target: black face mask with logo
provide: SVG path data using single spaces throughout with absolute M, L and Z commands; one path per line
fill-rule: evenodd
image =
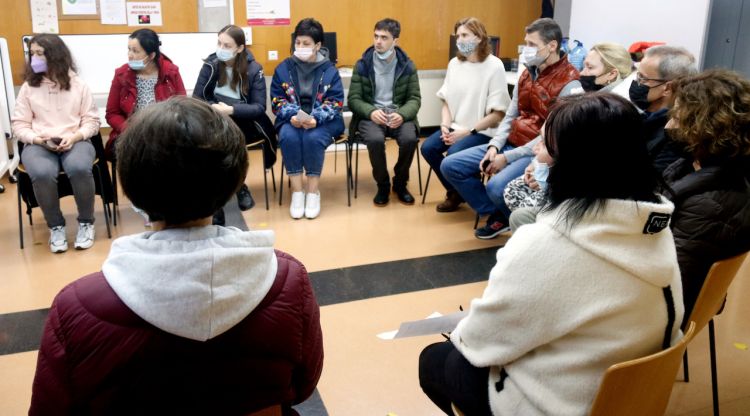
M 598 91 L 604 87 L 604 85 L 596 84 L 595 80 L 596 80 L 597 76 L 591 75 L 580 75 L 579 80 L 583 89 L 586 92 Z
M 629 96 L 630 100 L 635 106 L 644 111 L 646 111 L 650 104 L 647 97 L 650 90 L 648 86 L 640 84 L 635 80 L 633 80 L 629 89 Z

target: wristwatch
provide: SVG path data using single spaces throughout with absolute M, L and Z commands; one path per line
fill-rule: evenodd
M 478 134 L 477 130 L 478 129 L 474 128 L 470 130 L 470 134 L 474 135 Z

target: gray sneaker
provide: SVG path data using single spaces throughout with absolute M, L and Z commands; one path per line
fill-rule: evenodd
M 93 246 L 94 242 L 95 231 L 94 224 L 90 223 L 79 223 L 79 226 L 76 239 L 74 245 L 75 249 L 87 249 Z
M 52 253 L 59 253 L 67 251 L 68 247 L 68 243 L 66 237 L 66 233 L 65 226 L 57 226 L 50 229 L 49 247 Z

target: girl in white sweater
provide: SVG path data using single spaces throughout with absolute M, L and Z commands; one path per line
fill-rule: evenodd
M 482 298 L 472 300 L 470 313 L 451 334 L 450 341 L 428 346 L 420 355 L 419 374 L 423 390 L 446 414 L 452 414 L 451 405 L 471 415 L 586 415 L 605 371 L 611 364 L 655 353 L 681 338 L 679 327 L 683 314 L 682 290 L 673 237 L 668 227 L 673 205 L 657 193 L 657 176 L 650 163 L 644 143 L 639 140 L 641 122 L 634 107 L 624 99 L 605 92 L 566 98 L 551 111 L 544 130 L 544 141 L 555 163 L 550 168 L 546 203 L 535 224 L 522 226 L 497 254 L 497 260 Z

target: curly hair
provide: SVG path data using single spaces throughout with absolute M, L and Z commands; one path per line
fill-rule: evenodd
M 722 69 L 712 69 L 699 74 L 678 79 L 674 83 L 674 103 L 670 114 L 675 123 L 675 139 L 684 143 L 687 150 L 703 165 L 718 164 L 750 155 L 750 82 L 735 72 Z

